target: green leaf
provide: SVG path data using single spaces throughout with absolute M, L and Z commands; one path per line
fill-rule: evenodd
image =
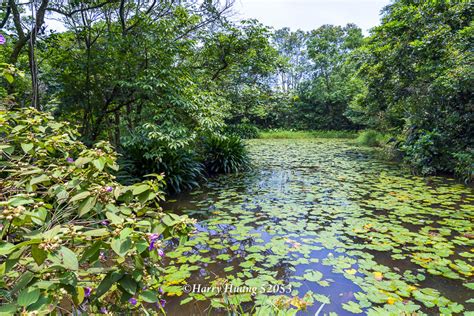
M 23 307 L 26 307 L 34 303 L 38 300 L 40 295 L 40 290 L 38 289 L 34 289 L 28 288 L 19 293 L 18 300 L 17 302 L 18 304 L 19 305 Z
M 88 191 L 84 191 L 82 192 L 81 192 L 73 196 L 70 200 L 70 202 L 72 202 L 82 200 L 89 196 L 90 196 L 91 193 Z
M 129 238 L 123 239 L 117 237 L 113 239 L 111 243 L 111 247 L 119 256 L 124 257 L 130 249 L 132 245 L 132 243 L 130 239 Z
M 61 253 L 63 262 L 65 268 L 71 270 L 78 270 L 79 266 L 76 254 L 72 251 L 69 249 L 65 247 L 61 247 L 59 251 Z
M 101 229 L 95 229 L 84 232 L 83 235 L 87 237 L 98 237 L 105 236 L 109 235 L 109 231 L 108 230 L 104 228 L 99 228 Z
M 92 210 L 96 203 L 97 198 L 92 196 L 89 196 L 88 198 L 81 202 L 78 208 L 79 216 L 82 216 L 86 214 Z
M 103 246 L 101 241 L 98 241 L 91 246 L 87 247 L 84 251 L 80 260 L 81 263 L 85 262 L 91 258 L 94 258 L 95 261 L 98 257 L 99 252 L 102 247 Z
M 330 303 L 330 298 L 324 295 L 320 294 L 313 294 L 314 299 L 324 304 L 328 304 L 328 306 L 331 302 Z
M 92 158 L 88 157 L 78 157 L 80 158 L 76 159 L 75 164 L 77 167 L 81 167 L 93 160 Z
M 112 224 L 117 225 L 117 224 L 121 224 L 125 221 L 124 220 L 122 217 L 118 216 L 115 214 L 111 212 L 106 212 L 106 218 L 110 220 Z
M 109 272 L 104 278 L 99 285 L 96 290 L 95 294 L 97 298 L 102 296 L 103 295 L 110 289 L 113 284 L 122 278 L 123 274 L 122 274 L 118 272 Z
M 34 274 L 32 272 L 28 271 L 25 271 L 20 278 L 16 283 L 14 287 L 12 288 L 11 293 L 12 294 L 14 294 L 27 286 L 32 279 L 34 278 Z
M 104 169 L 106 161 L 106 159 L 105 157 L 101 157 L 92 161 L 93 165 L 100 171 L 102 171 Z
M 11 155 L 14 151 L 15 147 L 10 145 L 0 145 L 0 152 L 4 152 L 9 155 Z
M 363 312 L 363 310 L 361 309 L 359 304 L 353 301 L 350 301 L 347 303 L 342 304 L 343 309 L 347 310 L 348 311 L 353 313 L 358 314 Z
M 6 242 L 0 242 L 0 255 L 7 255 L 13 251 L 15 250 L 15 246 L 13 244 Z
M 33 149 L 34 145 L 33 143 L 23 143 L 22 142 L 21 147 L 25 153 L 27 153 L 31 151 Z
M 158 300 L 158 295 L 156 292 L 147 290 L 148 291 L 144 291 L 140 294 L 140 298 L 144 301 L 148 303 L 156 303 Z
M 7 72 L 3 72 L 3 75 L 10 85 L 11 84 L 12 84 L 14 80 L 14 79 L 13 75 Z
M 36 184 L 47 182 L 50 180 L 49 176 L 48 176 L 44 174 L 37 177 L 32 178 L 30 181 L 30 185 L 32 186 Z
M 83 287 L 78 287 L 77 286 L 75 295 L 73 295 L 73 299 L 75 304 L 80 305 L 84 300 L 85 296 L 85 292 Z
M 15 304 L 3 304 L 5 305 L 0 305 L 0 315 L 14 315 L 17 309 L 17 305 Z
M 149 185 L 145 184 L 144 184 L 134 187 L 133 192 L 132 190 L 133 195 L 138 195 L 150 189 Z
M 47 252 L 44 250 L 39 248 L 38 245 L 33 245 L 31 249 L 32 256 L 35 261 L 38 264 L 36 265 L 40 265 L 44 262 L 47 257 Z
M 472 290 L 474 290 L 474 282 L 470 283 L 464 283 L 463 285 L 468 288 Z
M 39 311 L 46 306 L 46 305 L 51 303 L 51 299 L 47 297 L 42 296 L 34 303 L 28 306 L 28 311 Z M 39 314 L 41 314 L 40 312 Z
M 323 276 L 323 274 L 321 272 L 313 270 L 314 271 L 309 271 L 304 274 L 303 276 L 306 280 L 310 281 L 315 282 L 319 281 Z
M 123 289 L 130 294 L 134 295 L 136 291 L 137 286 L 136 282 L 129 276 L 127 275 L 123 277 L 119 282 Z

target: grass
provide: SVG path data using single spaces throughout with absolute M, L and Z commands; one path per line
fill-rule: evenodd
M 273 130 L 269 131 L 263 131 L 259 133 L 259 138 L 264 139 L 297 139 L 320 138 L 346 138 L 355 139 L 358 135 L 356 131 L 339 131 L 331 130 L 323 131 L 325 130 L 317 131 L 302 131 L 280 130 Z

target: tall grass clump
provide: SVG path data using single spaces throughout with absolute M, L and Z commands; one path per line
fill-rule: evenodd
M 217 174 L 222 173 L 226 174 L 230 173 L 234 173 L 248 169 L 250 161 L 245 143 L 237 136 L 219 137 L 214 136 L 207 139 L 204 144 L 204 164 L 208 173 L 211 174 Z

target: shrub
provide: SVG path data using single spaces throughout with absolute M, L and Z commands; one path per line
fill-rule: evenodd
M 226 129 L 226 134 L 230 135 L 237 136 L 243 139 L 247 139 L 258 138 L 259 134 L 259 129 L 255 125 L 244 123 L 236 125 L 228 125 Z
M 366 130 L 361 132 L 357 138 L 357 143 L 364 146 L 375 147 L 382 147 L 389 141 L 390 137 L 374 130 Z
M 204 165 L 200 162 L 197 154 L 191 150 L 186 150 L 182 150 L 172 151 L 164 155 L 156 164 L 156 170 L 162 172 L 166 175 L 165 179 L 170 192 L 179 192 L 189 190 L 195 187 L 199 186 L 199 182 L 205 179 L 204 172 Z
M 206 140 L 204 144 L 204 163 L 209 174 L 226 173 L 224 174 L 233 173 L 248 169 L 249 165 L 249 156 L 244 142 L 239 138 L 235 136 L 231 136 L 227 137 L 211 137 Z
M 193 221 L 184 216 L 163 213 L 157 203 L 162 199 L 163 175 L 154 175 L 153 179 L 127 186 L 118 184 L 111 173 L 117 170 L 116 155 L 108 143 L 102 142 L 89 149 L 76 139 L 77 133 L 67 123 L 55 122 L 50 115 L 31 109 L 21 109 L 21 111 L 0 111 L 0 214 L 0 277 L 0 314 L 17 314 L 24 312 L 82 314 L 95 314 L 106 309 L 110 312 L 134 311 L 138 313 L 145 313 L 145 304 L 158 303 L 162 297 L 161 257 L 165 240 L 169 238 L 186 238 L 193 226 Z
M 404 157 L 404 161 L 414 169 L 414 171 L 419 172 L 423 175 L 430 175 L 435 173 L 438 171 L 448 171 L 452 168 L 449 167 L 450 162 L 446 160 L 447 156 L 446 153 L 445 142 L 442 137 L 441 134 L 436 131 L 417 130 L 409 133 L 407 138 L 401 147 Z
M 132 141 L 125 143 L 123 147 L 124 153 L 124 157 L 121 161 L 127 169 L 120 176 L 121 180 L 126 181 L 130 178 L 141 177 L 150 173 L 155 173 L 164 174 L 167 191 L 170 193 L 177 193 L 182 191 L 189 190 L 199 185 L 199 182 L 204 179 L 204 166 L 200 160 L 200 156 L 196 152 L 197 148 L 182 147 L 176 148 L 167 148 L 163 145 L 158 144 L 151 142 L 142 141 L 142 138 L 134 137 Z
M 467 151 L 454 153 L 453 156 L 455 161 L 455 165 L 454 170 L 456 175 L 466 182 L 470 182 L 474 180 L 474 150 L 470 149 L 472 150 Z

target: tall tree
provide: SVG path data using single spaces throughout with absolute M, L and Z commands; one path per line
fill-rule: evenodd
M 358 53 L 361 66 L 360 73 L 365 82 L 366 87 L 354 102 L 353 111 L 358 112 L 360 118 L 372 127 L 405 134 L 402 149 L 405 153 L 408 161 L 427 173 L 442 170 L 452 170 L 459 157 L 464 157 L 465 163 L 470 164 L 468 157 L 474 162 L 474 143 L 473 66 L 473 24 L 474 4 L 470 2 L 416 2 L 403 0 L 394 2 L 385 9 L 381 26 L 375 28 L 367 43 Z
M 312 63 L 310 74 L 312 78 L 302 83 L 298 93 L 297 109 L 299 114 L 300 127 L 312 129 L 342 129 L 351 128 L 352 124 L 346 117 L 345 113 L 352 98 L 360 87 L 360 83 L 353 79 L 356 69 L 350 58 L 351 52 L 362 44 L 363 38 L 361 30 L 352 23 L 344 27 L 339 26 L 325 25 L 311 32 L 308 37 L 308 56 Z

